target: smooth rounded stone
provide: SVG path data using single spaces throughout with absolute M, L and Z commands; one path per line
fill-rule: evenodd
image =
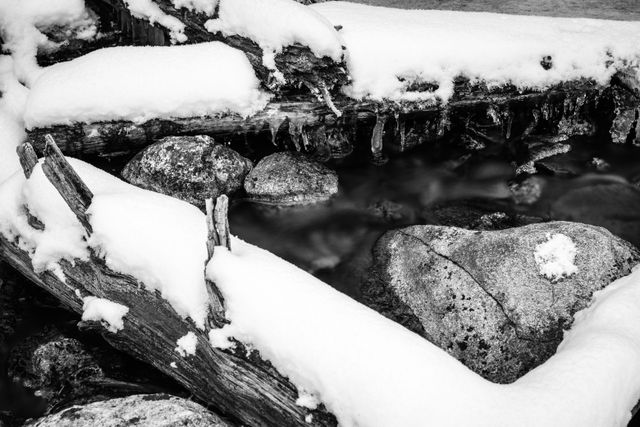
M 287 206 L 310 204 L 329 200 L 334 195 L 338 192 L 338 178 L 335 172 L 321 164 L 309 159 L 300 153 L 286 152 L 278 152 L 270 155 L 262 159 L 247 176 L 244 183 L 244 187 L 249 196 L 254 200 L 278 205 Z
M 545 185 L 546 185 L 544 180 L 536 176 L 530 176 L 520 182 L 512 183 L 509 187 L 512 194 L 512 198 L 517 205 L 533 205 L 539 200 L 542 195 Z
M 232 149 L 221 144 L 216 144 L 210 136 L 175 136 L 164 138 L 142 150 L 123 169 L 122 176 L 129 182 L 140 187 L 172 196 L 181 199 L 198 206 L 203 206 L 206 198 L 215 198 L 223 194 L 232 194 L 241 188 L 245 177 L 252 167 L 251 161 L 243 157 Z
M 640 253 L 631 245 L 599 227 L 569 222 L 549 222 L 496 231 L 473 231 L 452 227 L 419 225 L 385 233 L 374 246 L 372 269 L 362 288 L 363 301 L 369 306 L 423 336 L 455 357 L 475 372 L 494 382 L 509 383 L 543 362 L 554 353 L 563 336 L 563 330 L 569 327 L 576 312 L 588 306 L 593 293 L 630 272 L 632 267 L 640 260 Z M 570 238 L 577 251 L 574 262 L 578 270 L 560 279 L 545 276 L 535 255 L 537 248 L 559 233 Z
M 549 210 L 551 219 L 577 221 L 600 226 L 640 247 L 640 189 L 629 183 L 617 182 L 606 182 L 584 179 L 581 186 L 571 189 L 556 199 L 551 205 Z
M 84 405 L 74 406 L 52 415 L 37 420 L 27 425 L 33 427 L 115 427 L 136 426 L 161 427 L 165 426 L 202 427 L 233 427 L 233 425 L 222 419 L 202 406 L 189 400 L 164 394 L 145 394 L 107 400 Z

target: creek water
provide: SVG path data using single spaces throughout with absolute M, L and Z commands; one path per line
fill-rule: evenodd
M 425 146 L 399 155 L 393 155 L 385 165 L 376 166 L 364 161 L 350 160 L 329 164 L 339 175 L 340 193 L 328 203 L 301 208 L 276 208 L 242 200 L 233 203 L 230 212 L 230 225 L 232 233 L 272 252 L 310 272 L 352 297 L 359 299 L 359 288 L 366 275 L 375 241 L 387 230 L 417 224 L 469 225 L 497 212 L 518 223 L 552 220 L 571 220 L 602 226 L 640 247 L 640 148 L 612 144 L 590 138 L 573 138 L 570 152 L 548 158 L 538 165 L 539 173 L 527 181 L 515 195 L 511 189 L 519 180 L 515 179 L 513 161 L 498 146 L 469 156 L 437 153 Z M 460 10 L 627 20 L 640 20 L 640 0 L 541 0 L 535 1 L 499 0 L 355 0 L 376 5 L 408 8 Z M 18 323 L 13 337 L 0 343 L 0 425 L 3 418 L 12 420 L 42 415 L 45 406 L 43 401 L 7 378 L 6 361 L 12 346 L 42 326 L 42 310 L 35 308 L 25 312 Z M 69 315 L 61 311 L 47 314 L 47 322 L 68 321 Z M 631 425 L 640 424 L 640 420 L 634 420 Z

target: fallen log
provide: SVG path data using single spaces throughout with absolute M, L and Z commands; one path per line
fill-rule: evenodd
M 331 426 L 336 424 L 335 418 L 321 407 L 312 411 L 295 404 L 298 390 L 255 352 L 247 352 L 239 342 L 235 349 L 221 350 L 213 347 L 208 343 L 207 332 L 220 323 L 213 321 L 203 330 L 196 328 L 193 322 L 178 315 L 171 305 L 156 292 L 150 291 L 141 283 L 131 276 L 119 273 L 109 268 L 103 259 L 91 250 L 89 260 L 60 261 L 63 276 L 47 271 L 38 274 L 34 270 L 29 253 L 20 247 L 17 239 L 11 240 L 0 233 L 0 259 L 7 262 L 27 278 L 53 295 L 75 312 L 83 313 L 83 297 L 94 296 L 121 304 L 129 308 L 123 319 L 124 327 L 116 333 L 109 333 L 96 322 L 83 322 L 82 327 L 100 330 L 106 340 L 114 346 L 155 367 L 179 382 L 201 401 L 216 408 L 219 412 L 245 425 L 258 426 Z M 45 148 L 44 167 L 49 170 L 46 175 L 84 227 L 87 237 L 92 234 L 91 225 L 83 220 L 92 198 L 91 192 L 73 170 L 53 141 L 49 140 Z M 176 357 L 176 341 L 190 330 L 196 335 L 198 344 L 193 356 Z M 27 145 L 20 149 L 23 165 L 34 165 L 34 155 Z M 215 224 L 220 243 L 224 244 L 228 226 L 225 218 L 222 224 Z M 224 214 L 226 203 L 220 200 L 217 217 Z M 220 309 L 221 301 L 212 301 Z M 25 167 L 25 175 L 30 175 L 30 169 Z M 215 244 L 208 243 L 207 247 L 215 248 Z M 215 292 L 215 284 L 208 282 Z
M 287 87 L 296 88 L 302 85 L 318 89 L 325 87 L 331 90 L 346 84 L 348 80 L 345 62 L 338 63 L 327 57 L 318 57 L 306 46 L 295 44 L 285 48 L 274 56 L 277 70 L 283 74 Z M 264 51 L 254 40 L 239 36 L 225 36 L 219 33 L 210 33 L 205 27 L 206 21 L 216 18 L 216 12 L 211 16 L 183 8 L 177 9 L 170 0 L 156 0 L 155 4 L 166 14 L 177 18 L 186 26 L 184 31 L 188 43 L 197 43 L 211 41 L 221 41 L 244 52 L 255 70 L 257 76 L 267 88 L 277 89 L 282 85 L 274 75 L 274 71 L 265 66 L 263 62 Z M 123 0 L 91 0 L 89 6 L 102 16 L 107 16 L 111 19 L 115 19 L 118 26 L 122 28 L 137 28 L 138 37 L 134 37 L 131 41 L 135 44 L 148 45 L 169 44 L 169 36 L 159 37 L 156 33 L 159 29 L 146 21 L 133 17 Z
M 264 110 L 247 118 L 234 114 L 220 114 L 215 116 L 161 119 L 154 119 L 141 123 L 122 121 L 83 123 L 36 128 L 28 131 L 30 142 L 41 152 L 44 134 L 52 134 L 64 153 L 75 157 L 93 159 L 97 157 L 129 157 L 162 137 L 176 135 L 209 135 L 220 140 L 232 142 L 240 137 L 242 144 L 245 136 L 250 135 L 260 143 L 272 143 L 312 152 L 327 151 L 330 157 L 342 157 L 350 152 L 356 141 L 357 132 L 364 132 L 371 136 L 373 157 L 378 157 L 383 146 L 395 151 L 404 151 L 417 145 L 437 140 L 447 135 L 470 133 L 472 137 L 483 139 L 481 132 L 474 128 L 476 123 L 492 125 L 508 141 L 532 132 L 568 133 L 575 122 L 598 120 L 606 103 L 598 103 L 606 93 L 606 88 L 589 81 L 573 81 L 542 91 L 520 91 L 514 87 L 491 89 L 471 85 L 463 79 L 458 79 L 454 96 L 447 104 L 436 102 L 408 103 L 361 101 L 341 96 L 334 99 L 335 107 L 343 113 L 338 118 L 327 104 L 308 97 L 293 97 L 269 103 Z M 386 116 L 384 123 L 377 119 Z

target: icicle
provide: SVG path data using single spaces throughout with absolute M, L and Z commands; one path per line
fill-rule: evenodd
M 268 123 L 271 135 L 272 145 L 277 146 L 276 140 L 277 134 L 280 129 L 282 125 L 287 119 L 287 118 L 274 117 L 270 119 L 269 119 Z
M 289 121 L 289 132 L 292 141 L 295 147 L 296 151 L 301 152 L 303 147 L 300 145 L 300 139 L 303 138 L 303 132 L 304 122 L 299 120 L 295 121 Z
M 342 116 L 342 111 L 338 110 L 334 103 L 328 90 L 325 83 L 321 80 L 319 89 L 326 104 L 331 111 L 339 118 Z
M 382 165 L 388 160 L 382 152 L 383 146 L 383 142 L 384 128 L 387 118 L 386 116 L 378 113 L 376 113 L 376 123 L 374 127 L 371 139 L 372 162 L 377 165 Z

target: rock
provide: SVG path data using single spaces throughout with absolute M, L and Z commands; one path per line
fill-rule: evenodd
M 46 402 L 45 409 L 48 412 L 76 404 L 81 404 L 139 393 L 146 393 L 162 391 L 181 391 L 173 382 L 151 368 L 111 348 L 98 340 L 85 339 L 84 342 L 63 332 L 55 326 L 47 326 L 42 330 L 29 336 L 13 348 L 9 356 L 7 374 L 14 382 L 30 390 L 37 396 Z
M 221 144 L 216 144 L 210 136 L 181 136 L 179 137 L 167 137 L 144 149 L 127 164 L 122 172 L 122 176 L 132 184 L 181 199 L 198 206 L 204 206 L 204 200 L 210 197 L 214 198 L 222 194 L 231 194 L 242 188 L 243 180 L 252 167 L 251 161 L 243 157 L 232 149 Z
M 640 99 L 629 92 L 621 89 L 617 89 L 613 91 L 614 112 L 614 118 L 609 133 L 614 143 L 633 143 L 640 144 Z
M 560 143 L 552 143 L 550 144 L 545 141 L 537 141 L 528 146 L 528 152 L 527 161 L 516 168 L 516 175 L 527 174 L 533 174 L 537 173 L 537 163 L 545 159 L 562 154 L 568 153 L 571 149 L 571 145 Z
M 369 306 L 430 340 L 479 374 L 492 381 L 508 384 L 544 361 L 553 354 L 562 338 L 563 330 L 571 325 L 574 313 L 588 306 L 593 293 L 620 277 L 629 274 L 633 265 L 640 260 L 640 254 L 634 247 L 601 228 L 577 223 L 553 222 L 495 231 L 472 231 L 451 227 L 421 225 L 388 232 L 381 237 L 374 248 L 373 266 L 362 290 L 363 299 Z M 545 276 L 548 260 L 534 255 L 540 246 L 556 235 L 563 235 L 571 239 L 577 250 L 574 261 L 577 271 L 569 271 L 566 277 Z
M 278 152 L 263 158 L 247 176 L 244 185 L 245 190 L 254 200 L 274 204 L 287 206 L 308 204 L 325 201 L 329 199 L 338 192 L 338 178 L 335 172 L 321 164 L 309 159 L 300 153 L 284 152 Z
M 52 415 L 40 419 L 26 425 L 33 427 L 87 427 L 91 426 L 110 427 L 140 426 L 157 427 L 163 426 L 204 427 L 232 427 L 233 425 L 201 406 L 189 400 L 164 394 L 148 394 L 146 395 L 137 395 L 97 402 L 80 406 L 74 406 Z
M 534 205 L 540 198 L 545 186 L 545 181 L 539 177 L 533 176 L 532 177 L 528 177 L 521 182 L 515 182 L 510 184 L 510 188 L 514 202 L 518 205 Z
M 422 222 L 433 224 L 479 230 L 494 230 L 507 228 L 524 225 L 533 222 L 538 222 L 539 220 L 532 217 L 528 217 L 515 213 L 508 205 L 494 201 L 490 201 L 481 199 L 463 199 L 446 201 L 433 204 L 425 208 L 420 215 Z
M 550 207 L 550 215 L 551 219 L 575 221 L 604 227 L 616 235 L 640 247 L 640 189 L 628 183 L 618 182 L 605 182 L 606 176 L 596 176 L 591 178 L 586 176 L 579 179 L 581 184 L 556 198 Z

